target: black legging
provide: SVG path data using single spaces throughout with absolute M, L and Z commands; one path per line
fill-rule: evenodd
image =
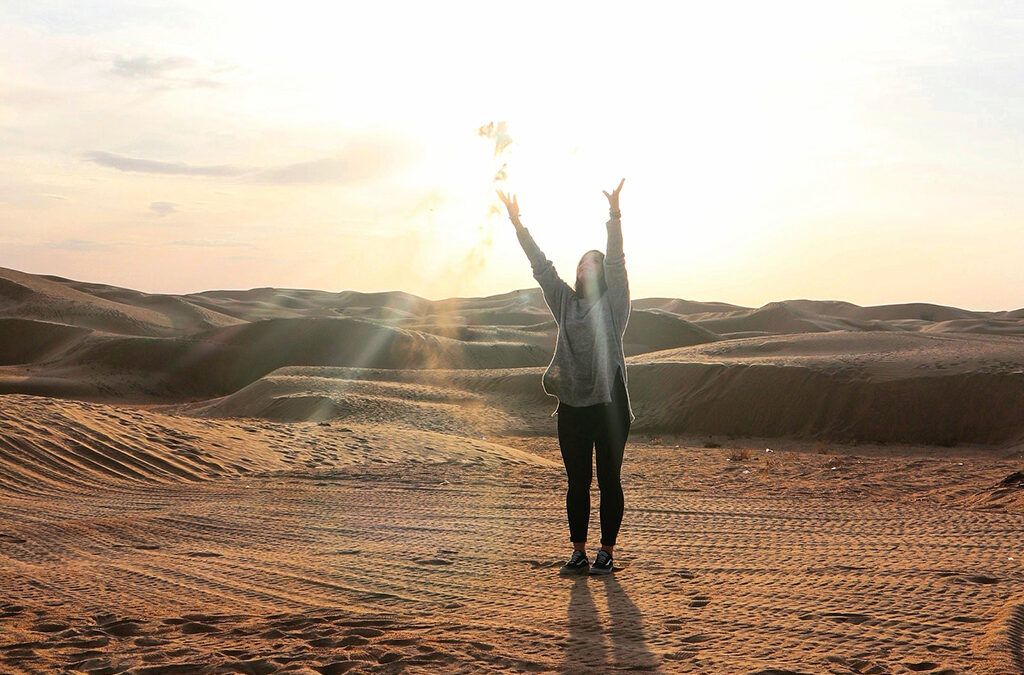
M 557 426 L 560 448 L 568 479 L 566 502 L 571 542 L 583 542 L 587 540 L 590 511 L 590 490 L 592 479 L 592 451 L 596 448 L 597 473 L 600 495 L 601 545 L 614 545 L 623 518 L 624 504 L 620 475 L 624 449 L 631 424 L 623 378 L 619 368 L 613 390 L 612 402 L 583 407 L 574 407 L 559 402 Z

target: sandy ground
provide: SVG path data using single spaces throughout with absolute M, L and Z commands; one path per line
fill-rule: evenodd
M 78 472 L 104 478 L 69 487 L 60 468 L 40 459 L 33 487 L 8 488 L 0 498 L 0 671 L 14 673 L 83 672 L 89 673 L 600 672 L 611 670 L 698 673 L 1011 673 L 1024 667 L 1024 549 L 1020 535 L 1024 521 L 1021 450 L 834 445 L 779 441 L 768 453 L 761 439 L 723 440 L 717 448 L 681 438 L 635 435 L 623 466 L 627 509 L 612 577 L 561 578 L 555 573 L 568 551 L 562 470 L 555 438 L 542 437 L 463 438 L 377 427 L 193 419 L 142 410 L 4 396 L 7 429 L 55 414 L 76 422 L 54 446 L 77 433 L 78 457 L 114 456 L 95 429 L 128 420 L 145 434 L 185 424 L 188 450 L 181 465 L 205 466 L 208 474 L 173 478 Z M 591 529 L 597 533 L 598 489 L 594 486 Z
M 862 307 L 839 301 L 786 300 L 756 308 L 669 298 L 634 299 L 624 339 L 634 423 L 623 471 L 627 507 L 612 577 L 560 578 L 556 572 L 569 553 L 564 474 L 555 437 L 554 404 L 539 386 L 557 330 L 537 288 L 488 297 L 431 301 L 401 292 L 365 293 L 268 288 L 168 296 L 0 268 L 0 673 L 150 674 L 412 672 L 652 672 L 756 675 L 926 673 L 1004 675 L 1024 672 L 1024 310 L 985 312 L 919 303 Z M 596 480 L 590 533 L 599 531 Z

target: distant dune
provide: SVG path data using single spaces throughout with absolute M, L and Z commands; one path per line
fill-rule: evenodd
M 532 454 L 477 440 L 455 447 L 450 438 L 437 433 L 377 425 L 363 428 L 284 425 L 252 420 L 208 420 L 124 407 L 63 400 L 59 406 L 49 405 L 46 399 L 20 395 L 5 396 L 0 416 L 0 496 L 20 495 L 40 497 L 66 495 L 69 490 L 124 488 L 131 485 L 172 485 L 294 470 L 298 467 L 313 468 L 404 462 L 423 463 L 464 459 L 485 465 L 495 463 L 554 465 Z M 433 451 L 444 446 L 445 453 Z
M 834 331 L 826 333 L 747 338 L 644 355 L 633 360 L 629 377 L 636 390 L 656 389 L 659 394 L 645 404 L 649 428 L 664 431 L 684 430 L 697 433 L 821 438 L 884 442 L 893 441 L 951 445 L 961 442 L 984 443 L 1012 442 L 1024 438 L 1024 342 L 1018 337 Z
M 189 416 L 247 417 L 289 421 L 348 419 L 448 432 L 550 433 L 555 400 L 542 392 L 539 376 L 551 358 L 557 328 L 537 288 L 487 297 L 432 301 L 402 292 L 364 293 L 272 288 L 165 295 L 0 269 L 0 392 L 126 404 L 157 404 Z M 635 430 L 716 435 L 751 435 L 942 444 L 1015 442 L 1024 439 L 1024 310 L 981 312 L 921 303 L 863 307 L 840 301 L 787 300 L 755 308 L 669 298 L 635 299 L 625 338 Z

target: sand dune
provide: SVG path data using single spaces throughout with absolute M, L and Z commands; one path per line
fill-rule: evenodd
M 634 307 L 663 309 L 680 315 L 718 333 L 733 336 L 749 333 L 780 334 L 842 330 L 870 330 L 934 331 L 1024 334 L 1020 320 L 1024 310 L 989 312 L 974 311 L 925 303 L 909 303 L 863 307 L 844 301 L 790 300 L 768 304 L 759 308 L 748 308 L 718 303 L 703 303 L 660 298 L 633 301 Z
M 1019 339 L 946 337 L 899 333 L 836 333 L 815 337 L 805 335 L 733 340 L 642 355 L 628 359 L 636 431 L 699 435 L 786 437 L 851 441 L 928 443 L 946 446 L 962 443 L 1004 444 L 1024 441 L 1024 346 Z M 278 370 L 229 396 L 181 409 L 188 414 L 298 420 L 348 420 L 405 425 L 471 435 L 477 433 L 548 434 L 555 400 L 542 394 L 535 383 L 544 369 L 389 370 L 291 367 Z
M 373 463 L 458 461 L 549 464 L 546 460 L 503 446 L 477 440 L 461 443 L 458 449 L 449 448 L 448 436 L 411 426 L 397 427 L 387 424 L 363 425 L 277 424 L 263 420 L 211 420 L 101 404 L 66 401 L 55 407 L 47 398 L 8 394 L 0 413 L 0 493 L 28 495 L 57 495 L 82 488 L 123 489 L 134 484 L 176 484 L 252 475 L 268 475 L 302 468 L 310 470 Z
M 432 301 L 401 292 L 365 293 L 270 288 L 164 296 L 7 270 L 0 311 L 0 392 L 119 402 L 177 403 L 212 400 L 192 407 L 203 414 L 252 416 L 273 419 L 396 419 L 434 429 L 474 429 L 486 424 L 509 433 L 546 433 L 554 401 L 533 382 L 550 359 L 556 328 L 537 288 L 493 296 Z M 937 443 L 1004 443 L 1024 437 L 1021 401 L 1024 321 L 1012 312 L 978 312 L 921 303 L 863 307 L 840 301 L 790 300 L 755 308 L 663 298 L 637 299 L 625 335 L 637 430 Z M 340 367 L 387 372 L 366 382 L 350 372 L 341 380 L 321 373 L 280 375 L 279 368 Z M 412 387 L 434 387 L 433 400 L 422 399 Z M 406 371 L 438 371 L 434 375 L 409 379 Z M 471 376 L 453 379 L 450 370 L 474 371 Z
M 151 309 L 109 300 L 83 292 L 61 283 L 43 277 L 0 268 L 0 316 L 16 318 L 30 319 L 135 335 L 165 335 L 173 333 L 173 323 L 165 316 Z
M 28 319 L 0 318 L 0 365 L 6 365 L 48 361 L 56 358 L 80 342 L 92 332 L 88 329 L 79 327 Z
M 807 333 L 849 329 L 854 326 L 847 321 L 826 315 L 816 315 L 797 309 L 784 303 L 771 303 L 755 310 L 731 313 L 726 317 L 702 319 L 696 324 L 724 336 L 732 334 L 756 332 L 767 334 Z
M 469 342 L 490 342 L 494 343 L 515 342 L 540 346 L 550 351 L 556 336 L 557 327 L 549 312 L 546 319 L 539 323 L 530 325 L 527 321 L 545 318 L 543 314 L 520 316 L 508 315 L 502 321 L 487 325 L 459 322 L 446 315 L 442 320 L 447 323 L 438 323 L 438 319 L 417 323 L 409 323 L 404 327 Z M 670 312 L 658 309 L 644 310 L 632 309 L 624 338 L 624 348 L 627 356 L 665 349 L 709 342 L 721 339 L 717 335 Z M 514 322 L 513 318 L 520 320 L 521 324 Z
M 658 309 L 685 316 L 699 318 L 703 315 L 719 315 L 733 312 L 750 310 L 750 308 L 719 302 L 702 302 L 685 300 L 674 298 L 641 298 L 631 302 L 633 309 Z
M 291 365 L 348 365 L 396 369 L 512 367 L 545 365 L 551 357 L 539 344 L 465 342 L 361 320 L 347 319 L 271 319 L 203 332 L 181 338 L 146 338 L 94 333 L 79 341 L 58 359 L 0 369 L 0 392 L 56 396 L 83 396 L 91 399 L 164 401 L 221 396 L 239 389 L 279 367 Z
M 1019 336 L 1021 333 L 1019 320 L 1013 319 L 962 319 L 937 322 L 920 328 L 922 332 L 933 332 L 993 334 Z
M 697 324 L 689 322 L 663 310 L 654 309 L 650 310 L 631 310 L 623 340 L 626 356 L 711 342 L 721 339 L 718 335 Z
M 5 516 L 0 532 L 0 655 L 6 672 L 244 673 L 645 671 L 671 673 L 767 673 L 948 672 L 996 675 L 1020 665 L 1020 548 L 1015 538 L 1023 513 L 964 506 L 995 485 L 1019 456 L 953 455 L 925 448 L 823 448 L 816 452 L 783 443 L 766 455 L 760 442 L 709 448 L 672 445 L 672 438 L 635 438 L 623 473 L 629 501 L 614 577 L 565 580 L 554 575 L 564 549 L 563 477 L 553 437 L 480 440 L 390 428 L 189 419 L 95 404 L 65 403 L 57 410 L 44 399 L 8 396 L 21 441 L 48 429 L 48 456 L 23 470 L 21 483 L 0 490 Z M 85 467 L 79 444 L 98 449 L 118 470 Z M 122 422 L 168 442 L 116 433 L 110 431 Z M 72 474 L 49 465 L 60 456 L 79 468 Z M 189 475 L 163 469 L 157 460 L 192 469 Z
M 384 424 L 470 436 L 503 431 L 515 426 L 511 415 L 481 394 L 473 393 L 463 377 L 462 387 L 456 386 L 458 376 L 451 371 L 427 371 L 430 376 L 417 378 L 388 376 L 388 371 L 355 369 L 331 369 L 331 376 L 326 376 L 325 369 L 303 367 L 281 369 L 228 396 L 208 402 L 175 408 L 188 414 L 216 417 L 249 417 L 288 421 L 340 421 Z M 487 377 L 486 371 L 473 371 L 482 375 L 477 384 Z
M 985 313 L 918 303 L 865 308 L 839 301 L 789 300 L 754 308 L 667 298 L 635 300 L 625 338 L 634 423 L 623 467 L 626 510 L 613 577 L 564 579 L 554 574 L 567 549 L 564 476 L 550 398 L 539 385 L 557 330 L 538 290 L 434 301 L 399 292 L 365 293 L 270 288 L 168 296 L 0 269 L 0 672 L 155 675 L 633 671 L 752 675 L 924 673 L 1000 675 L 1024 671 L 1024 555 L 1017 535 L 1024 524 L 1024 310 Z M 598 531 L 595 484 L 591 528 Z
M 1010 443 L 1024 440 L 1024 343 L 1020 339 L 982 336 L 934 336 L 925 334 L 832 332 L 824 335 L 796 335 L 723 341 L 628 358 L 636 430 L 661 433 L 773 436 L 881 442 L 915 442 L 949 445 L 959 443 Z M 548 432 L 555 400 L 542 394 L 535 383 L 544 369 L 410 370 L 284 368 L 225 398 L 191 408 L 209 415 L 268 417 L 276 419 L 353 419 L 379 422 L 390 419 L 402 424 L 469 433 L 485 427 L 496 433 L 541 434 Z
M 1024 439 L 1024 342 L 1019 338 L 956 335 L 942 336 L 911 333 L 832 332 L 827 334 L 749 338 L 637 356 L 629 375 L 639 391 L 658 392 L 640 403 L 650 429 L 662 431 L 769 436 L 797 436 L 883 442 L 896 441 L 941 444 L 1014 442 Z

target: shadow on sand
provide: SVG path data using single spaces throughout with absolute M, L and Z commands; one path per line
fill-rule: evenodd
M 595 669 L 624 669 L 660 672 L 660 658 L 649 649 L 642 614 L 613 574 L 603 577 L 585 576 L 574 579 L 571 586 L 567 611 L 568 637 L 565 649 L 564 670 L 568 672 L 591 672 Z M 603 621 L 595 602 L 594 595 L 604 595 L 608 615 Z

